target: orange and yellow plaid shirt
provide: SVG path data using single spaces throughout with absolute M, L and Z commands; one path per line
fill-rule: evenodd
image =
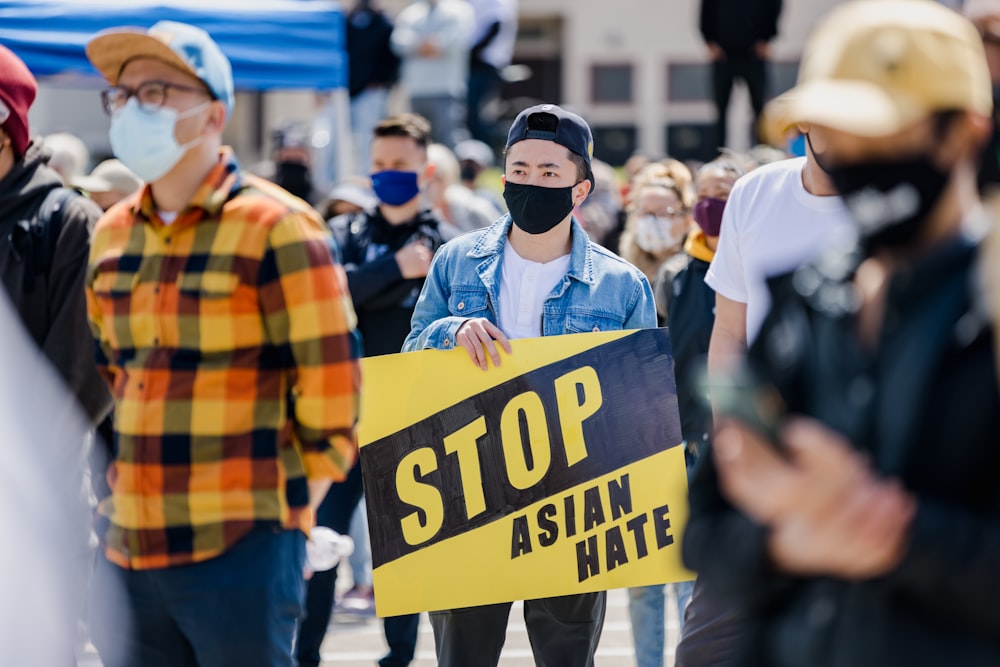
M 342 268 L 332 259 L 328 227 L 302 202 L 263 180 L 241 175 L 231 152 L 226 148 L 188 207 L 168 226 L 159 218 L 149 187 L 108 211 L 95 228 L 87 286 L 88 309 L 99 363 L 115 394 L 115 457 L 108 475 L 112 494 L 100 504 L 98 526 L 109 560 L 132 569 L 160 568 L 206 560 L 221 553 L 255 527 L 307 527 L 310 479 L 342 479 L 356 455 L 354 428 L 360 384 L 354 313 Z

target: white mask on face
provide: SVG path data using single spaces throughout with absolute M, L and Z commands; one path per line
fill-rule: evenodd
M 165 175 L 175 166 L 189 149 L 202 141 L 201 136 L 182 145 L 177 142 L 174 135 L 175 125 L 178 120 L 194 115 L 211 103 L 207 102 L 182 112 L 164 106 L 151 112 L 140 107 L 134 96 L 117 112 L 112 116 L 109 137 L 114 155 L 145 182 L 153 182 Z
M 663 253 L 678 246 L 684 235 L 684 225 L 677 225 L 676 233 L 674 220 L 668 218 L 651 215 L 645 215 L 636 219 L 635 232 L 636 244 L 644 251 L 654 255 Z

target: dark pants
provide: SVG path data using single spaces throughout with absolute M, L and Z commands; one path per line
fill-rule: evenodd
M 493 137 L 493 123 L 485 121 L 483 117 L 484 107 L 499 93 L 502 83 L 502 78 L 499 71 L 491 65 L 480 62 L 472 62 L 470 66 L 467 95 L 467 126 L 472 138 L 492 146 Z
M 524 618 L 535 662 L 538 667 L 591 667 L 593 663 L 605 617 L 606 593 L 600 592 L 524 601 Z M 434 633 L 439 667 L 495 667 L 498 663 L 506 635 L 509 614 L 512 602 L 429 613 Z
M 321 661 L 320 651 L 330 620 L 334 601 L 337 575 L 337 567 L 327 571 L 314 573 L 308 583 L 306 602 L 306 616 L 301 625 L 298 642 L 297 655 L 299 667 L 318 667 Z M 317 512 L 317 524 L 328 527 L 341 534 L 348 534 L 352 514 L 363 494 L 362 476 L 360 463 L 355 463 L 344 482 L 333 484 Z M 419 620 L 418 614 L 384 618 L 384 631 L 390 653 L 378 663 L 384 667 L 404 667 L 412 661 L 415 653 Z
M 767 61 L 751 55 L 726 54 L 725 59 L 714 62 L 712 72 L 713 94 L 717 111 L 716 136 L 719 148 L 728 146 L 727 125 L 727 113 L 732 89 L 736 80 L 741 78 L 746 84 L 750 95 L 752 108 L 754 113 L 754 135 L 751 143 L 759 143 L 759 120 L 764 104 L 767 79 Z
M 305 556 L 305 537 L 300 531 L 256 529 L 220 556 L 197 564 L 150 570 L 124 570 L 99 554 L 91 597 L 91 634 L 105 667 L 294 667 L 292 652 L 297 625 L 303 610 L 304 584 L 302 574 Z
M 742 664 L 742 651 L 747 638 L 747 620 L 743 613 L 732 606 L 707 594 L 701 581 L 696 580 L 690 601 L 686 609 L 680 641 L 676 649 L 675 667 L 735 667 Z

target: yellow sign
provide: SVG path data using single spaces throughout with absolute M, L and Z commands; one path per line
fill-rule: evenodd
M 694 576 L 681 566 L 680 543 L 687 516 L 687 485 L 669 340 L 665 329 L 567 335 L 512 341 L 513 353 L 485 372 L 474 366 L 464 350 L 434 350 L 364 359 L 364 397 L 359 431 L 372 549 L 377 612 L 384 616 L 687 580 Z

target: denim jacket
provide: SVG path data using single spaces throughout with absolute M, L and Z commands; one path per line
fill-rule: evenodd
M 403 345 L 403 352 L 429 348 L 450 349 L 455 346 L 455 336 L 462 323 L 468 319 L 483 317 L 497 325 L 503 251 L 511 222 L 508 214 L 485 230 L 464 235 L 444 245 L 435 256 L 411 320 L 411 330 Z M 566 275 L 547 297 L 543 305 L 542 332 L 543 336 L 596 331 L 655 328 L 657 324 L 653 295 L 647 280 L 638 269 L 602 247 L 591 242 L 583 228 L 573 219 L 570 265 Z

